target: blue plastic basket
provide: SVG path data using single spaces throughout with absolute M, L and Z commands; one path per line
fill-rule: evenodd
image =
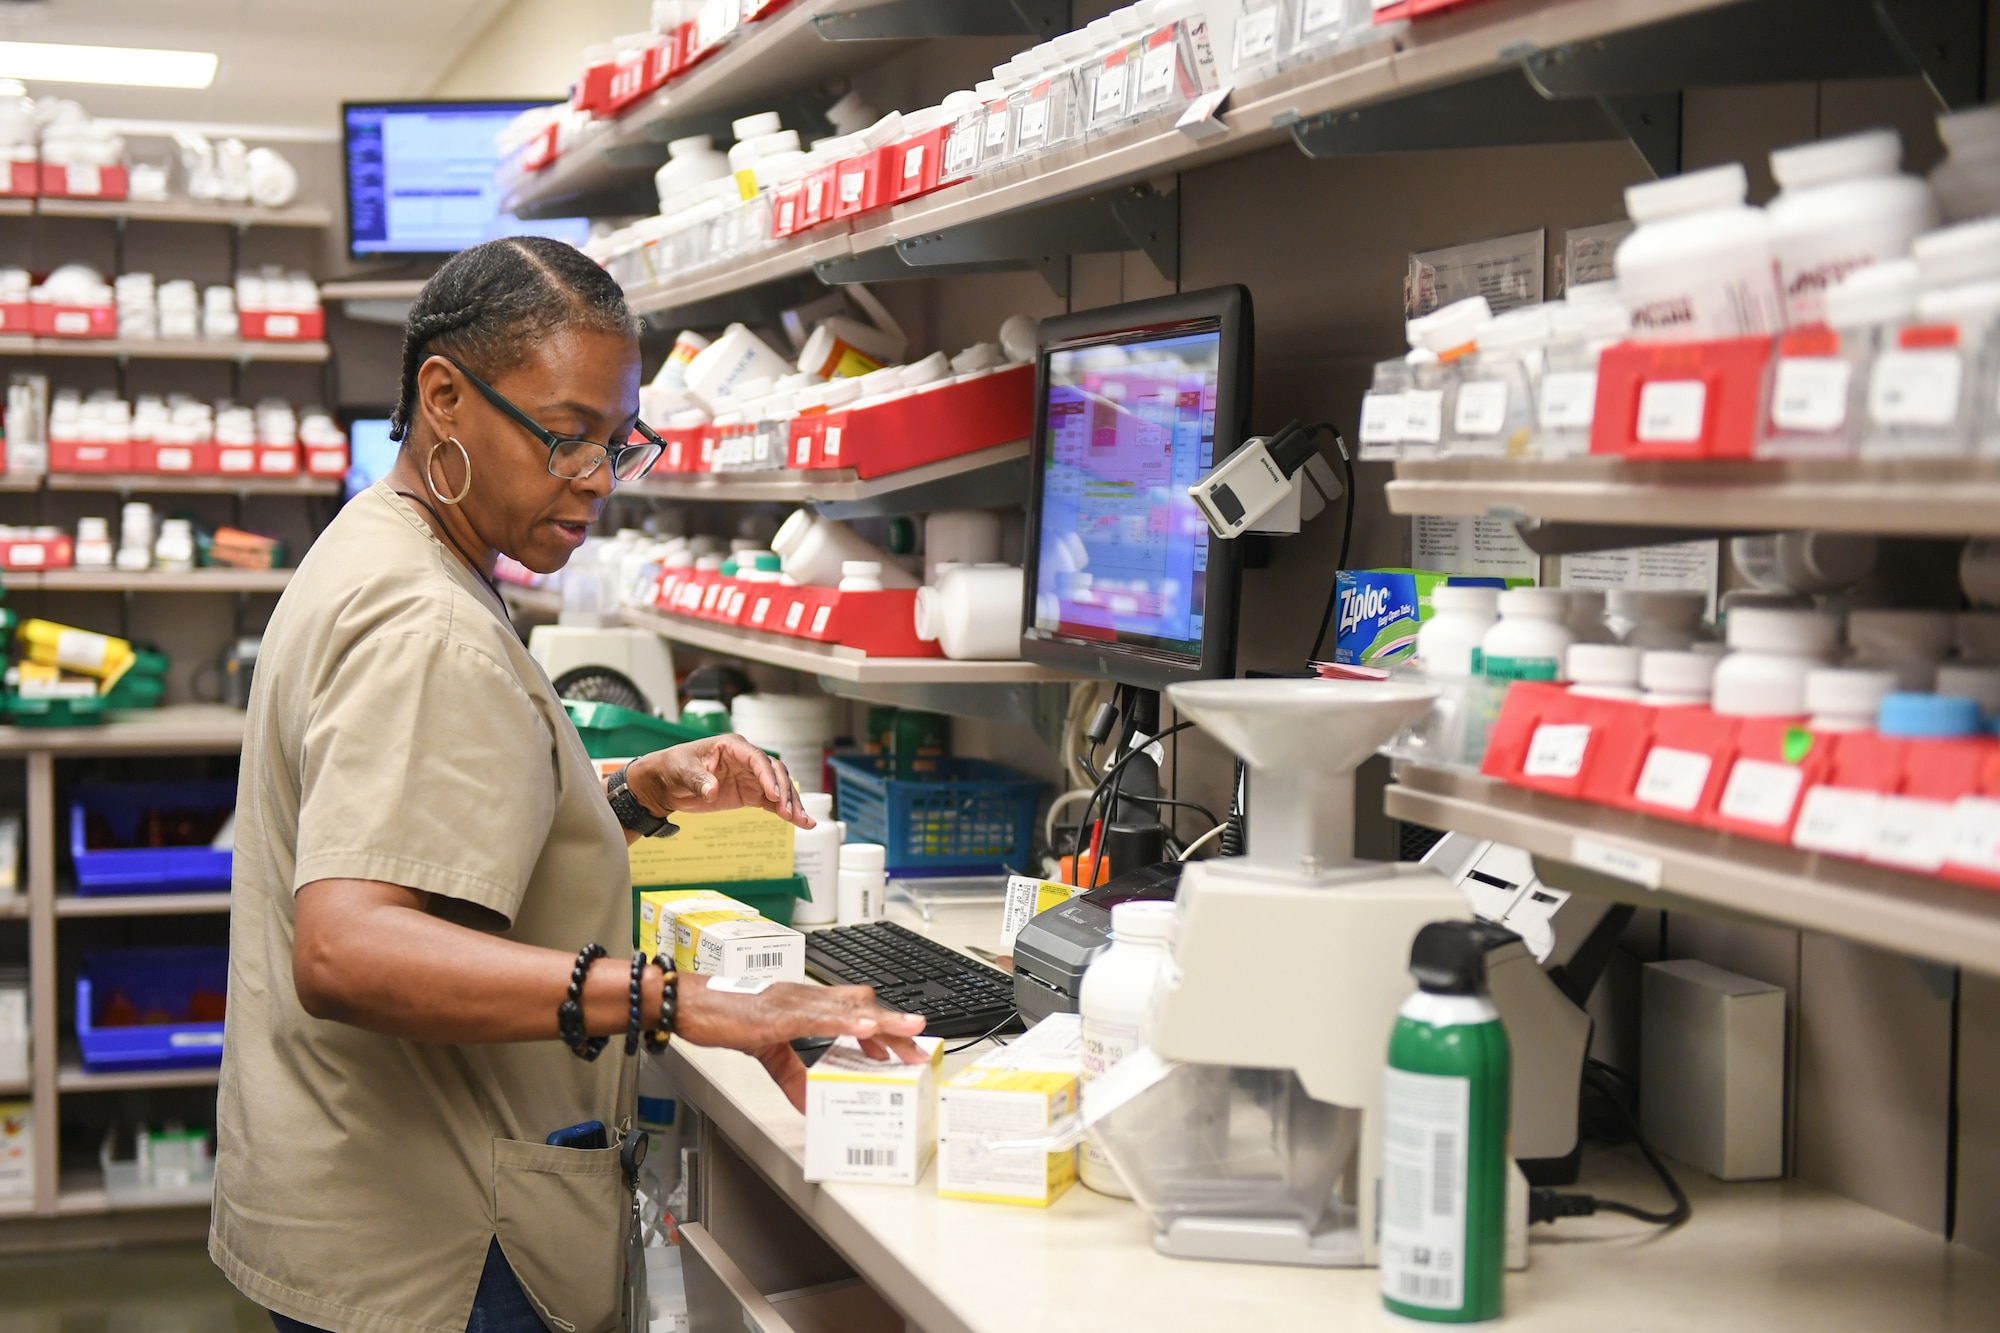
M 203 989 L 227 994 L 228 958 L 226 945 L 85 951 L 77 983 L 76 1026 L 84 1067 L 92 1072 L 209 1066 L 221 1063 L 224 1024 L 189 1022 L 100 1027 L 104 1006 L 114 994 L 123 994 L 142 1014 L 153 1009 L 184 1015 L 195 992 Z
M 840 818 L 847 823 L 849 842 L 876 842 L 885 846 L 887 868 L 894 873 L 932 875 L 986 872 L 1007 868 L 1024 872 L 1030 865 L 1036 812 L 1044 784 L 993 763 L 974 759 L 938 759 L 935 771 L 918 774 L 899 773 L 895 759 L 842 756 L 833 759 Z
M 92 851 L 86 849 L 86 817 L 93 812 L 103 817 L 121 837 L 135 838 L 145 809 L 234 809 L 238 786 L 232 779 L 170 783 L 101 785 L 80 784 L 73 788 L 70 815 L 71 848 L 78 896 L 96 896 L 193 892 L 230 888 L 233 853 L 208 847 L 135 848 Z

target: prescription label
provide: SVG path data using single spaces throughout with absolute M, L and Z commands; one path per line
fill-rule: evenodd
M 1953 863 L 1990 874 L 2000 874 L 2000 800 L 1975 797 L 1962 797 L 1955 807 L 1948 859 Z
M 1542 380 L 1539 419 L 1544 430 L 1588 430 L 1593 422 L 1598 377 L 1594 371 L 1562 371 L 1546 374 Z
M 1419 1074 L 1392 1068 L 1385 1071 L 1385 1096 L 1380 1251 L 1382 1289 L 1386 1297 L 1421 1308 L 1455 1309 L 1463 1304 L 1466 1237 L 1466 1170 L 1470 1125 L 1470 1080 L 1462 1077 Z
M 1460 386 L 1455 404 L 1454 429 L 1457 435 L 1479 438 L 1497 436 L 1505 425 L 1508 403 L 1508 384 L 1504 381 L 1469 381 Z
M 1275 51 L 1279 11 L 1279 6 L 1273 5 L 1266 8 L 1244 13 L 1238 17 L 1235 32 L 1236 62 L 1239 66 L 1269 58 Z
M 1346 15 L 1348 6 L 1345 0 L 1305 0 L 1301 13 L 1300 30 L 1302 36 L 1317 35 L 1324 30 L 1337 31 Z
M 1405 429 L 1405 394 L 1370 392 L 1363 397 L 1359 434 L 1363 457 L 1392 456 L 1396 446 L 1401 443 Z
M 1806 792 L 1793 833 L 1793 845 L 1799 849 L 1859 859 L 1865 856 L 1873 839 L 1881 798 L 1878 792 L 1821 785 Z
M 1868 411 L 1873 422 L 1886 426 L 1943 428 L 1952 424 L 1958 413 L 1963 373 L 1963 358 L 1956 349 L 1885 350 L 1877 357 L 1869 380 Z
M 1638 802 L 1689 814 L 1695 809 L 1706 786 L 1713 764 L 1711 755 L 1656 745 L 1648 754 L 1634 790 L 1634 797 Z
M 1125 57 L 1122 51 L 1106 59 L 1101 69 L 1093 96 L 1093 116 L 1100 119 L 1122 113 L 1125 101 L 1126 85 Z
M 1743 757 L 1733 765 L 1719 803 L 1719 812 L 1727 819 L 1771 827 L 1782 827 L 1792 816 L 1804 779 L 1804 773 L 1797 766 Z
M 1580 773 L 1588 748 L 1592 727 L 1582 724 L 1543 724 L 1534 732 L 1523 767 L 1525 776 L 1555 779 L 1573 779 Z
M 1881 796 L 1867 859 L 1872 862 L 1924 873 L 1935 873 L 1944 863 L 1952 841 L 1953 806 L 1944 802 L 1911 797 Z
M 1407 442 L 1435 445 L 1440 441 L 1442 430 L 1442 390 L 1409 390 L 1404 395 L 1404 417 L 1402 439 Z
M 1635 433 L 1638 440 L 1645 443 L 1670 444 L 1692 444 L 1701 440 L 1705 429 L 1707 384 L 1696 380 L 1650 381 L 1641 389 Z
M 1139 94 L 1142 99 L 1151 99 L 1167 93 L 1172 86 L 1177 54 L 1173 28 L 1156 31 L 1148 40 L 1148 50 L 1140 61 Z
M 1838 357 L 1787 357 L 1778 362 L 1773 386 L 1772 423 L 1781 430 L 1811 433 L 1829 433 L 1842 429 L 1847 421 L 1851 368 L 1848 362 Z

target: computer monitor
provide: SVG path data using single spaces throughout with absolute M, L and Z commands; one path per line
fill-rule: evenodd
M 1026 557 L 1023 658 L 1152 690 L 1176 681 L 1233 676 L 1240 555 L 1235 542 L 1216 541 L 1186 490 L 1247 435 L 1253 346 L 1251 294 L 1239 285 L 1114 306 L 1047 320 L 1041 324 Z
M 350 466 L 345 479 L 344 498 L 351 499 L 388 474 L 402 446 L 390 438 L 390 409 L 383 407 L 355 407 L 342 409 L 338 415 L 349 440 Z
M 500 155 L 495 137 L 525 109 L 550 104 L 544 100 L 345 103 L 343 115 L 349 247 L 352 258 L 446 255 L 490 239 L 522 234 L 549 236 L 579 245 L 589 238 L 589 221 L 580 217 L 527 222 L 500 211 L 501 193 L 495 181 Z

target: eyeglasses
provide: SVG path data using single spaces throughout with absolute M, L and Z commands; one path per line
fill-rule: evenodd
M 645 442 L 615 446 L 581 437 L 560 436 L 548 430 L 455 359 L 448 356 L 443 357 L 465 376 L 496 409 L 515 421 L 549 449 L 547 469 L 551 475 L 567 480 L 586 480 L 609 458 L 612 463 L 612 474 L 617 482 L 631 482 L 645 476 L 666 448 L 663 440 L 642 421 L 634 419 L 634 431 Z

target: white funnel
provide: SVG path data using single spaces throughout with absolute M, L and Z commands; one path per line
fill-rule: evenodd
M 1410 682 L 1282 679 L 1201 681 L 1169 686 L 1171 704 L 1233 750 L 1252 769 L 1249 862 L 1279 874 L 1312 876 L 1353 861 L 1353 771 L 1395 732 L 1428 712 L 1438 695 L 1436 687 Z

